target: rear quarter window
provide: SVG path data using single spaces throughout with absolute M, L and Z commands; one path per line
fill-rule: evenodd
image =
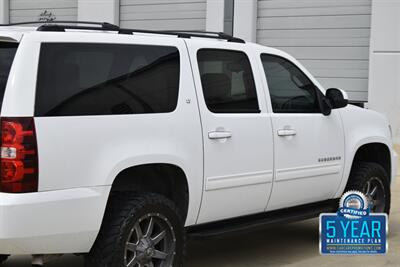
M 6 87 L 10 70 L 16 53 L 18 47 L 18 43 L 14 43 L 0 42 L 0 110 L 2 105 L 2 104 Z
M 177 48 L 165 46 L 111 44 L 70 43 L 42 43 L 41 48 L 37 84 L 35 110 L 35 116 L 73 116 L 127 114 L 162 113 L 174 111 L 178 102 L 180 60 Z

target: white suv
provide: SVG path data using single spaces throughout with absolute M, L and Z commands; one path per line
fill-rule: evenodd
M 297 60 L 283 52 L 219 33 L 181 32 L 162 32 L 121 29 L 114 25 L 58 24 L 52 23 L 36 27 L 4 26 L 0 30 L 1 164 L 0 191 L 0 258 L 3 262 L 9 254 L 47 255 L 65 253 L 85 254 L 85 266 L 131 267 L 138 266 L 182 266 L 186 235 L 207 236 L 277 222 L 305 219 L 336 208 L 338 198 L 348 189 L 360 190 L 366 193 L 374 211 L 390 213 L 390 186 L 396 174 L 396 154 L 392 148 L 389 122 L 379 113 L 347 104 L 347 94 L 337 89 L 325 90 Z

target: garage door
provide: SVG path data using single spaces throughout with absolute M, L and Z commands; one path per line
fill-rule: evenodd
M 121 0 L 120 13 L 120 26 L 125 27 L 145 29 L 163 30 L 167 29 L 172 30 L 180 29 L 181 30 L 205 30 L 206 24 L 206 0 Z
M 35 21 L 49 19 L 56 20 L 77 20 L 77 0 L 14 0 L 10 0 L 10 21 L 11 23 L 27 21 Z
M 357 101 L 366 101 L 368 89 L 368 71 L 371 11 L 371 0 L 258 0 L 257 42 L 283 50 L 293 55 L 303 63 L 321 83 L 325 88 L 334 87 L 344 89 L 349 93 L 350 99 Z

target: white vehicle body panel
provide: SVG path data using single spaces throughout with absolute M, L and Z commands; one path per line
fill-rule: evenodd
M 342 118 L 346 139 L 345 155 L 346 159 L 344 169 L 344 174 L 340 185 L 335 195 L 336 198 L 340 197 L 344 190 L 349 176 L 350 174 L 352 161 L 358 149 L 364 145 L 374 143 L 379 143 L 385 145 L 390 149 L 391 157 L 391 173 L 390 177 L 392 186 L 397 176 L 397 154 L 393 147 L 390 130 L 388 126 L 389 124 L 388 120 L 381 114 L 374 111 L 363 109 L 350 105 L 339 110 Z
M 107 203 L 110 187 L 92 187 L 90 188 L 82 188 L 59 190 L 26 194 L 10 194 L 0 193 L 0 252 L 3 254 L 34 254 L 60 252 L 67 253 L 88 252 L 92 246 L 97 236 L 101 224 L 104 211 L 104 207 Z
M 15 26 L 11 27 L 1 27 L 0 25 L 0 41 L 11 42 L 20 42 L 24 34 L 27 33 L 34 31 L 37 28 L 31 27 L 19 27 Z
M 2 116 L 33 116 L 36 87 L 36 81 L 40 47 L 40 42 L 34 38 L 34 34 L 30 33 L 25 33 L 23 40 L 19 43 L 19 47 L 15 56 L 14 61 L 9 74 L 7 86 L 3 100 L 2 111 Z M 21 74 L 22 72 L 23 79 L 21 79 Z
M 378 113 L 350 106 L 332 111 L 331 115 L 313 114 L 279 114 L 273 113 L 266 79 L 259 53 L 267 53 L 281 56 L 296 64 L 324 94 L 324 89 L 307 70 L 292 57 L 281 51 L 249 43 L 244 44 L 198 38 L 188 39 L 140 34 L 130 35 L 93 32 L 37 32 L 25 29 L 0 29 L 0 41 L 21 41 L 10 72 L 1 112 L 2 117 L 34 117 L 36 86 L 40 46 L 42 42 L 72 42 L 165 45 L 177 47 L 180 54 L 180 72 L 179 95 L 177 107 L 174 112 L 155 114 L 54 117 L 35 117 L 35 123 L 39 155 L 39 193 L 13 194 L 0 193 L 0 254 L 37 254 L 80 253 L 89 251 L 99 231 L 113 181 L 121 171 L 134 166 L 153 163 L 172 164 L 182 169 L 187 178 L 189 199 L 188 213 L 185 226 L 204 223 L 340 197 L 347 183 L 355 154 L 362 145 L 373 143 L 384 144 L 390 150 L 392 184 L 396 175 L 397 156 L 393 149 L 387 120 Z M 246 53 L 252 66 L 260 110 L 258 114 L 214 114 L 207 109 L 203 95 L 196 54 L 202 48 L 239 50 Z M 231 132 L 232 138 L 225 140 L 209 140 L 208 132 L 222 129 Z M 298 132 L 295 137 L 278 137 L 277 130 L 290 126 Z M 318 158 L 340 157 L 340 159 L 321 163 Z
M 113 35 L 113 38 L 105 38 L 109 34 L 61 33 L 33 33 L 40 42 L 67 42 L 137 44 L 159 44 L 177 47 L 180 54 L 180 84 L 178 104 L 176 110 L 170 113 L 108 116 L 45 117 L 35 118 L 39 151 L 40 176 L 39 181 L 39 190 L 53 190 L 64 188 L 87 187 L 112 184 L 116 176 L 123 170 L 130 167 L 150 163 L 163 163 L 172 164 L 180 167 L 188 178 L 190 201 L 189 213 L 187 219 L 187 224 L 192 224 L 196 221 L 201 198 L 202 178 L 202 152 L 201 127 L 191 73 L 185 45 L 183 39 L 161 38 L 151 39 L 147 37 L 123 35 Z M 54 151 L 63 152 L 54 158 Z M 64 168 L 66 164 L 71 164 L 69 168 Z M 4 114 L 8 113 L 6 108 Z M 191 100 L 188 105 L 187 100 Z
M 196 223 L 201 197 L 203 184 L 201 128 L 195 92 L 190 67 L 185 45 L 183 39 L 161 38 L 154 40 L 145 37 L 124 35 L 114 35 L 109 39 L 110 34 L 60 33 L 56 34 L 32 32 L 25 35 L 18 50 L 11 71 L 2 109 L 2 117 L 33 116 L 34 110 L 36 78 L 40 47 L 40 42 L 82 42 L 136 44 L 158 44 L 176 46 L 180 53 L 180 83 L 179 98 L 176 110 L 170 113 L 156 114 L 106 116 L 48 117 L 36 117 L 35 122 L 39 154 L 40 173 L 39 178 L 39 192 L 47 191 L 78 188 L 87 189 L 97 186 L 104 186 L 109 189 L 117 175 L 123 170 L 130 167 L 150 163 L 164 163 L 179 166 L 188 177 L 190 201 L 186 224 L 190 225 Z M 91 212 L 89 208 L 83 212 L 90 215 L 94 230 L 89 243 L 87 235 L 76 235 L 73 239 L 78 245 L 81 241 L 81 246 L 70 244 L 70 249 L 79 248 L 81 252 L 89 251 L 99 230 L 106 204 L 98 202 L 99 212 Z M 47 253 L 64 251 L 69 241 L 62 241 L 45 247 Z M 70 201 L 71 209 L 67 214 L 72 218 L 82 217 L 81 210 L 72 208 L 77 205 Z M 60 230 L 58 239 L 63 240 L 63 234 L 73 232 L 66 229 L 64 233 Z M 23 253 L 29 250 L 22 247 L 16 252 Z M 82 230 L 78 224 L 74 224 L 78 233 Z M 43 251 L 43 247 L 38 246 L 36 252 Z M 24 73 L 24 79 L 21 79 L 20 73 Z M 45 228 L 49 223 L 42 223 Z M 186 100 L 192 100 L 187 105 Z M 109 198 L 107 192 L 105 199 Z M 0 208 L 2 202 L 0 196 Z M 38 237 L 37 242 L 42 241 Z
M 325 116 L 321 114 L 275 114 L 272 119 L 274 128 L 275 138 L 275 177 L 273 191 L 270 201 L 268 205 L 268 210 L 283 208 L 320 201 L 332 198 L 342 179 L 344 160 L 344 134 L 339 113 L 336 109 L 330 116 Z M 294 129 L 297 133 L 295 136 L 289 136 L 285 137 L 277 136 L 277 131 L 286 128 Z M 318 161 L 323 159 L 327 161 Z
M 252 50 L 244 44 L 194 40 L 187 43 L 191 59 L 202 121 L 203 129 L 204 155 L 204 178 L 205 188 L 198 223 L 202 223 L 255 213 L 264 211 L 271 190 L 273 174 L 273 145 L 271 121 L 265 102 L 265 96 L 259 76 L 253 73 L 255 81 L 261 113 L 242 113 L 224 114 L 212 113 L 207 107 L 204 99 L 197 60 L 197 52 L 201 49 L 224 49 L 244 52 L 248 56 L 253 69 L 258 65 L 252 56 Z M 230 139 L 213 140 L 208 138 L 209 133 L 215 131 L 229 131 L 232 135 Z
M 275 171 L 273 188 L 270 200 L 268 204 L 267 210 L 272 210 L 310 203 L 324 200 L 332 198 L 342 179 L 344 160 L 344 144 L 345 138 L 340 115 L 338 110 L 333 110 L 329 116 L 325 116 L 321 113 L 272 113 L 272 120 L 274 140 L 274 149 Z M 307 76 L 312 77 L 299 62 L 285 53 L 272 49 L 260 46 L 254 46 L 256 56 L 259 60 L 260 77 L 262 77 L 270 110 L 272 110 L 267 81 L 262 64 L 260 59 L 262 54 L 276 55 L 287 59 L 300 68 Z M 278 131 L 286 130 L 295 131 L 295 135 L 282 136 L 278 136 Z M 316 190 L 309 190 L 314 187 Z

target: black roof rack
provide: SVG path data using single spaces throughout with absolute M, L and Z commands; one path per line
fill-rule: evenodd
M 0 26 L 14 26 L 36 24 L 42 24 L 37 29 L 37 31 L 57 31 L 62 32 L 68 29 L 89 30 L 112 31 L 116 31 L 121 34 L 129 34 L 140 33 L 151 34 L 174 35 L 183 38 L 199 37 L 204 38 L 221 39 L 230 42 L 245 43 L 245 41 L 239 38 L 234 37 L 230 35 L 220 32 L 195 31 L 177 30 L 172 31 L 170 30 L 159 31 L 153 30 L 131 29 L 121 28 L 118 26 L 110 23 L 104 22 L 76 21 L 33 21 L 29 22 L 25 22 L 5 24 L 0 24 Z M 84 26 L 87 25 L 95 25 L 98 27 L 90 26 Z M 71 24 L 77 24 L 75 25 L 69 25 Z
M 197 31 L 179 30 L 169 30 L 165 31 L 162 32 L 165 32 L 175 34 L 186 34 L 190 36 L 199 37 L 203 37 L 221 39 L 228 40 L 226 41 L 232 42 L 245 43 L 245 41 L 244 40 L 230 35 L 223 32 L 205 31 Z
M 54 26 L 58 24 L 78 24 L 95 25 L 102 26 L 100 27 L 89 27 L 91 28 L 99 30 L 112 30 L 117 31 L 119 28 L 119 26 L 110 23 L 104 22 L 79 21 L 30 21 L 28 22 L 23 22 L 4 24 L 0 24 L 0 26 L 17 26 L 26 25 L 43 24 L 36 30 L 41 31 L 42 26 L 43 27 L 47 27 Z M 68 28 L 72 27 L 87 28 L 83 26 L 63 25 L 62 27 L 68 27 Z M 61 27 L 61 25 L 57 25 L 59 26 Z

